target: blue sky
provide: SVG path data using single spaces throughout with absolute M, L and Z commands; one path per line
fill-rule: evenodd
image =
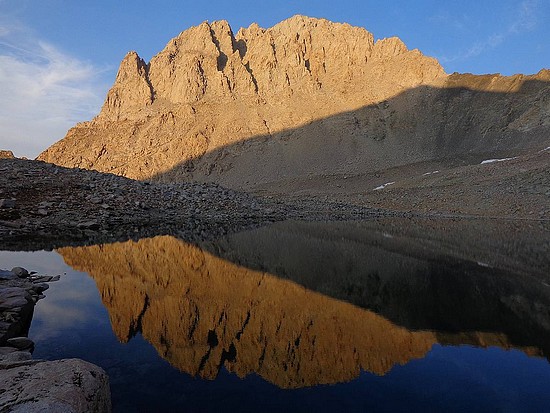
M 128 51 L 135 50 L 147 61 L 162 49 L 169 40 L 187 28 L 207 20 L 227 19 L 235 31 L 256 21 L 261 27 L 269 27 L 295 14 L 303 14 L 364 27 L 378 38 L 399 36 L 410 49 L 419 48 L 424 54 L 437 57 L 447 72 L 500 73 L 508 75 L 516 73 L 536 73 L 542 68 L 550 68 L 550 0 L 456 0 L 378 1 L 326 0 L 206 1 L 132 0 L 0 0 L 0 149 L 12 149 L 19 156 L 35 157 L 42 150 L 65 135 L 66 131 L 77 122 L 91 119 L 97 113 L 114 78 L 120 61 Z

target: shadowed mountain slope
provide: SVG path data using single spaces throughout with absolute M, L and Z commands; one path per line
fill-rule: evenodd
M 234 34 L 226 21 L 205 23 L 182 32 L 147 64 L 134 51 L 125 57 L 101 112 L 93 121 L 80 124 L 71 129 L 65 138 L 41 154 L 39 159 L 67 166 L 95 169 L 140 179 L 215 181 L 229 187 L 252 190 L 259 186 L 300 181 L 332 174 L 361 174 L 413 163 L 460 157 L 516 154 L 545 147 L 550 129 L 550 70 L 532 76 L 468 75 L 446 75 L 436 60 L 409 49 L 397 38 L 374 41 L 373 36 L 364 29 L 317 19 L 296 16 L 267 30 L 253 25 Z

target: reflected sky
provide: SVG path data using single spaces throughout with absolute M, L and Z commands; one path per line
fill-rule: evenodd
M 50 288 L 43 293 L 47 298 L 40 301 L 36 308 L 32 323 L 32 340 L 39 341 L 53 338 L 84 324 L 97 324 L 103 322 L 105 310 L 98 300 L 98 294 L 93 280 L 83 274 L 77 272 L 66 265 L 61 256 L 55 252 L 42 251 L 32 252 L 16 252 L 0 251 L 0 267 L 10 269 L 16 266 L 24 267 L 29 271 L 35 271 L 42 275 L 61 275 L 60 281 L 49 283 Z M 36 316 L 37 311 L 40 315 Z

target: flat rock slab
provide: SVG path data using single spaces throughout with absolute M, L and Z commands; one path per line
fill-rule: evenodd
M 2 270 L 0 270 L 0 280 L 12 280 L 16 278 L 18 278 L 17 275 L 10 271 Z
M 27 365 L 14 365 L 14 367 L 4 367 L 0 372 L 2 379 L 0 383 L 0 405 L 3 411 L 32 413 L 33 412 L 111 412 L 111 407 L 109 383 L 106 373 L 100 368 L 90 363 L 77 359 L 69 359 L 56 361 L 40 361 Z
M 34 342 L 28 338 L 26 337 L 15 337 L 7 340 L 7 345 L 10 346 L 14 347 L 17 349 L 22 350 L 32 348 L 34 347 Z
M 7 287 L 9 288 L 0 289 L 0 311 L 8 310 L 19 307 L 23 307 L 33 301 L 30 295 L 24 288 L 16 287 Z

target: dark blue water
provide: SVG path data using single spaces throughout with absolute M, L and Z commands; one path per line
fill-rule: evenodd
M 36 342 L 35 358 L 53 359 L 77 357 L 95 363 L 106 370 L 110 378 L 114 410 L 119 412 L 174 411 L 313 411 L 385 412 L 406 411 L 485 412 L 489 411 L 510 412 L 537 412 L 550 411 L 550 364 L 546 358 L 529 356 L 519 349 L 506 350 L 498 347 L 479 348 L 469 345 L 434 345 L 422 359 L 412 359 L 403 365 L 396 364 L 387 374 L 379 375 L 363 371 L 351 382 L 292 389 L 281 389 L 253 373 L 241 378 L 222 367 L 215 380 L 200 379 L 179 371 L 158 355 L 157 350 L 138 333 L 125 344 L 119 342 L 113 332 L 108 312 L 102 302 L 94 280 L 85 273 L 78 272 L 67 266 L 56 252 L 19 253 L 0 252 L 0 267 L 7 268 L 21 264 L 40 273 L 63 274 L 61 280 L 51 285 L 46 298 L 37 304 L 29 336 Z

